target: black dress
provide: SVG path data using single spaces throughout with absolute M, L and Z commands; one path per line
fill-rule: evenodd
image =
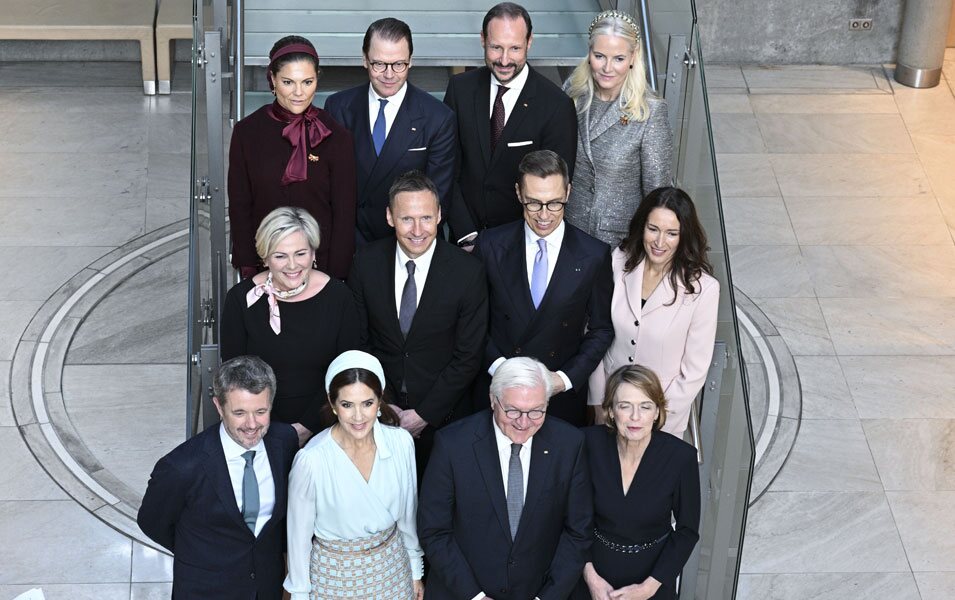
M 695 448 L 665 432 L 654 431 L 626 495 L 624 495 L 616 436 L 602 425 L 585 429 L 587 453 L 593 487 L 595 536 L 591 549 L 590 561 L 599 575 L 616 589 L 644 581 L 650 575 L 663 583 L 653 599 L 675 599 L 675 582 L 699 538 L 700 501 L 699 474 Z M 656 541 L 662 537 L 661 541 L 634 554 L 613 549 L 601 539 L 626 547 Z M 582 577 L 572 598 L 590 599 L 589 591 Z M 675 531 L 671 526 L 671 512 L 676 521 Z
M 320 292 L 311 298 L 297 302 L 280 302 L 281 333 L 276 335 L 269 324 L 268 299 L 264 296 L 248 308 L 245 295 L 255 286 L 251 278 L 242 281 L 229 289 L 223 310 L 221 329 L 221 354 L 224 361 L 243 354 L 258 355 L 273 368 L 278 383 L 271 414 L 272 419 L 287 423 L 300 423 L 315 433 L 320 429 L 319 411 L 326 401 L 324 382 L 327 366 L 342 352 L 359 347 L 358 316 L 352 292 L 341 282 L 332 278 Z

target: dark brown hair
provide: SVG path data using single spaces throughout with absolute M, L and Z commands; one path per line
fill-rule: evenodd
M 342 371 L 333 377 L 329 385 L 328 401 L 322 409 L 321 422 L 324 427 L 330 426 L 337 422 L 337 418 L 332 411 L 332 405 L 337 401 L 340 390 L 345 387 L 357 383 L 361 383 L 369 387 L 379 402 L 380 415 L 378 419 L 381 424 L 398 426 L 399 420 L 385 399 L 381 384 L 377 376 L 369 370 L 361 368 L 352 368 Z
M 525 175 L 530 175 L 541 178 L 545 178 L 554 175 L 560 175 L 565 189 L 569 181 L 569 174 L 567 164 L 563 158 L 552 150 L 537 150 L 525 154 L 518 166 L 518 184 L 523 191 Z
M 655 404 L 659 411 L 653 426 L 654 431 L 661 429 L 665 423 L 667 414 L 666 410 L 667 402 L 665 398 L 662 386 L 657 375 L 650 368 L 640 365 L 626 365 L 613 372 L 608 379 L 605 394 L 601 407 L 605 414 L 607 426 L 616 434 L 617 430 L 613 418 L 613 406 L 619 387 L 623 384 L 629 384 L 639 389 Z
M 389 208 L 394 209 L 396 197 L 401 193 L 428 191 L 433 195 L 436 204 L 440 209 L 440 202 L 437 188 L 430 178 L 422 172 L 416 169 L 406 172 L 395 179 L 389 189 Z
M 409 26 L 404 22 L 391 16 L 374 21 L 368 28 L 363 38 L 362 53 L 367 57 L 371 42 L 373 36 L 377 35 L 382 40 L 396 43 L 403 39 L 407 40 L 409 52 L 409 58 L 413 53 L 413 44 L 411 31 Z
M 482 25 L 482 34 L 486 39 L 489 22 L 494 18 L 513 19 L 520 18 L 524 20 L 527 30 L 526 39 L 530 39 L 532 32 L 532 24 L 531 19 L 527 11 L 523 6 L 510 2 L 503 2 L 494 6 L 486 13 Z
M 652 191 L 644 198 L 630 221 L 628 235 L 620 242 L 619 247 L 627 256 L 624 270 L 631 273 L 646 256 L 643 239 L 646 226 L 650 213 L 657 208 L 665 208 L 675 213 L 680 224 L 680 234 L 678 246 L 674 254 L 669 276 L 670 285 L 674 290 L 674 298 L 667 304 L 671 306 L 676 299 L 678 282 L 682 284 L 690 294 L 697 292 L 694 283 L 698 281 L 703 273 L 713 275 L 713 269 L 706 255 L 709 248 L 706 235 L 697 215 L 694 204 L 686 192 L 676 187 L 661 187 Z
M 277 59 L 269 65 L 269 69 L 273 76 L 277 75 L 278 73 L 286 64 L 299 61 L 308 61 L 313 64 L 317 74 L 320 74 L 319 60 L 315 56 L 302 52 L 292 52 Z M 304 37 L 296 35 L 289 35 L 278 40 L 273 46 L 269 53 L 270 58 L 279 50 L 284 47 L 294 44 L 302 44 L 311 47 L 317 53 L 313 44 L 309 40 Z

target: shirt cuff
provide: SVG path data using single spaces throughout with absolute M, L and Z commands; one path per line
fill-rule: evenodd
M 480 600 L 486 597 L 486 594 L 482 591 L 471 599 L 472 600 Z
M 563 382 L 565 387 L 565 391 L 571 390 L 573 386 L 570 380 L 566 374 L 563 371 L 559 370 L 556 372 Z
M 489 375 L 493 377 L 494 374 L 497 369 L 506 359 L 504 357 L 500 357 L 493 362 L 488 369 Z
M 475 231 L 464 236 L 457 240 L 457 244 L 459 244 L 466 241 L 473 241 L 477 236 L 477 232 Z

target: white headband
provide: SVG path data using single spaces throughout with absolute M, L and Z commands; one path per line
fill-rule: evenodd
M 372 355 L 362 351 L 356 350 L 349 350 L 336 357 L 329 366 L 325 378 L 326 393 L 330 393 L 330 385 L 332 380 L 340 373 L 349 369 L 357 368 L 364 369 L 371 372 L 378 378 L 382 391 L 385 389 L 385 378 L 382 366 L 379 360 Z

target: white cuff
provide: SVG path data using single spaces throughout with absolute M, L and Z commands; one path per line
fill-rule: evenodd
M 556 371 L 556 372 L 563 382 L 565 387 L 565 391 L 572 389 L 572 384 L 570 380 L 564 372 L 560 370 Z
M 480 600 L 486 597 L 486 594 L 482 591 L 471 599 L 472 600 Z
M 460 244 L 461 242 L 468 241 L 473 241 L 477 236 L 478 235 L 476 231 L 474 231 L 464 236 L 457 240 L 457 244 Z

